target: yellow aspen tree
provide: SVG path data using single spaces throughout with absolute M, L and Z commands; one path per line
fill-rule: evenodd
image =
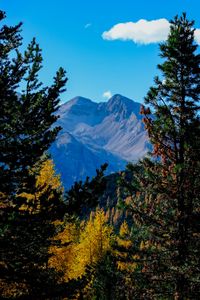
M 74 261 L 75 267 L 73 268 L 77 271 L 76 277 L 83 275 L 87 266 L 97 262 L 104 256 L 107 251 L 111 249 L 111 245 L 113 232 L 112 228 L 107 222 L 106 217 L 106 213 L 102 210 L 97 210 L 94 216 L 91 212 L 89 220 L 82 225 L 82 229 L 80 233 L 80 240 L 77 246 L 76 251 L 76 256 Z
M 75 257 L 76 250 L 75 250 L 77 245 L 78 239 L 79 231 L 78 227 L 76 223 L 68 222 L 65 226 L 64 230 L 61 232 L 56 236 L 55 240 L 61 241 L 61 245 L 59 247 L 55 246 L 57 245 L 51 246 L 49 252 L 54 255 L 52 255 L 49 261 L 49 266 L 54 268 L 58 271 L 61 271 L 63 274 L 63 280 L 67 282 L 69 280 L 74 277 L 74 266 L 73 262 Z
M 37 212 L 40 208 L 40 197 L 46 193 L 48 189 L 52 191 L 51 193 L 48 193 L 48 199 L 46 200 L 50 201 L 53 196 L 53 191 L 57 190 L 56 191 L 61 193 L 63 192 L 63 188 L 61 184 L 60 177 L 60 175 L 55 174 L 54 164 L 52 160 L 50 159 L 45 159 L 39 167 L 39 172 L 36 170 L 38 170 L 38 166 L 36 164 L 35 167 L 29 172 L 32 174 L 37 174 L 36 179 L 34 191 L 33 193 L 29 193 L 25 192 L 18 194 L 20 195 L 17 196 L 22 197 L 27 199 L 27 205 L 25 204 L 20 208 L 23 209 L 28 209 L 33 212 L 31 213 Z

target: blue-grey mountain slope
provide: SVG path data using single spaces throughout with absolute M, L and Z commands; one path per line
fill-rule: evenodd
M 60 117 L 55 125 L 61 125 L 62 129 L 50 150 L 58 172 L 61 173 L 61 177 L 64 184 L 65 188 L 69 188 L 76 180 L 85 179 L 86 176 L 94 176 L 96 169 L 105 162 L 109 163 L 108 173 L 115 172 L 124 169 L 127 162 L 136 161 L 145 155 L 148 149 L 148 143 L 147 136 L 142 123 L 141 115 L 139 114 L 140 108 L 140 104 L 120 95 L 114 95 L 108 102 L 96 103 L 88 99 L 81 97 L 77 97 L 60 106 L 58 113 Z

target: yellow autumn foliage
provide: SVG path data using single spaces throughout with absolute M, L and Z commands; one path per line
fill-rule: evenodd
M 48 201 L 49 199 L 50 201 L 53 196 L 53 191 L 57 190 L 58 191 L 63 192 L 63 189 L 60 180 L 60 176 L 56 174 L 55 175 L 54 165 L 53 161 L 50 159 L 46 159 L 42 164 L 40 168 L 40 171 L 38 175 L 36 175 L 36 180 L 35 191 L 33 194 L 24 192 L 19 194 L 18 197 L 22 197 L 27 199 L 27 206 L 25 203 L 21 208 L 21 209 L 26 210 L 26 209 L 31 210 L 31 206 L 35 208 L 32 208 L 32 212 L 35 212 L 40 209 L 40 197 L 47 192 L 48 188 L 52 190 L 52 193 L 49 193 L 48 197 L 49 195 Z M 37 173 L 37 166 L 34 166 L 36 167 L 31 170 L 30 169 L 30 173 Z
M 73 266 L 72 262 L 74 259 L 75 252 L 74 252 L 78 237 L 78 229 L 76 224 L 71 222 L 70 222 L 65 225 L 65 226 L 64 230 L 57 235 L 55 239 L 56 240 L 60 240 L 61 242 L 61 247 L 53 246 L 50 247 L 49 251 L 52 255 L 53 254 L 49 260 L 49 266 L 55 268 L 59 271 L 63 272 L 64 275 L 63 278 L 64 281 L 68 281 L 70 279 L 71 275 L 73 272 Z
M 113 233 L 111 226 L 107 224 L 107 220 L 106 215 L 103 210 L 98 210 L 94 213 L 91 213 L 89 220 L 82 222 L 79 227 L 72 223 L 68 223 L 64 231 L 60 234 L 58 234 L 57 238 L 62 240 L 63 247 L 60 248 L 52 247 L 50 251 L 54 254 L 49 262 L 50 266 L 55 267 L 56 269 L 64 272 L 64 280 L 66 281 L 80 277 L 85 274 L 86 266 L 99 261 L 107 251 L 111 249 L 111 245 Z
M 75 260 L 75 264 L 77 271 L 77 276 L 84 274 L 86 266 L 99 261 L 107 251 L 111 249 L 112 234 L 112 230 L 111 226 L 107 224 L 106 215 L 103 210 L 97 210 L 93 218 L 91 213 L 89 220 L 85 224 L 84 229 L 81 231 L 79 244 L 77 246 L 77 255 Z

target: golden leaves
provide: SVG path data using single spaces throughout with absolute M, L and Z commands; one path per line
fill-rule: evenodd
M 50 188 L 52 192 L 48 194 L 48 198 L 47 201 L 50 201 L 53 197 L 53 191 L 57 190 L 58 191 L 63 192 L 63 189 L 60 180 L 60 176 L 56 174 L 55 173 L 53 161 L 51 159 L 47 159 L 42 163 L 39 174 L 36 177 L 36 184 L 34 190 L 36 191 L 33 193 L 24 192 L 19 194 L 18 197 L 22 197 L 27 199 L 27 204 L 23 204 L 23 206 L 21 206 L 21 210 L 28 210 L 32 212 L 32 213 L 36 212 L 41 209 L 40 208 L 40 197 L 45 194 Z M 32 174 L 36 173 L 37 166 L 30 171 L 31 175 Z
M 58 234 L 57 239 L 60 239 L 63 245 L 68 243 L 69 244 L 60 248 L 54 247 L 51 248 L 51 252 L 55 255 L 50 259 L 50 265 L 56 269 L 64 271 L 64 280 L 67 281 L 70 279 L 75 279 L 82 276 L 85 272 L 86 266 L 99 261 L 106 253 L 111 247 L 112 235 L 113 233 L 112 228 L 107 222 L 106 213 L 101 209 L 91 213 L 89 220 L 81 222 L 79 226 L 72 223 L 68 223 L 62 233 Z

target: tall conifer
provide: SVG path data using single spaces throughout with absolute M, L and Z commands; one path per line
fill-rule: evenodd
M 24 53 L 19 52 L 22 41 L 20 33 L 21 23 L 13 27 L 4 25 L 0 30 L 0 103 L 1 107 L 0 116 L 0 208 L 1 222 L 0 241 L 2 246 L 0 263 L 1 279 L 1 298 L 42 299 L 47 298 L 58 293 L 57 286 L 58 274 L 52 269 L 48 268 L 49 248 L 52 239 L 57 233 L 54 221 L 63 217 L 64 211 L 64 203 L 62 199 L 62 191 L 44 183 L 40 186 L 36 186 L 37 176 L 40 171 L 42 164 L 41 158 L 55 138 L 60 128 L 51 125 L 58 119 L 55 113 L 58 106 L 60 93 L 64 91 L 66 81 L 65 72 L 61 67 L 57 72 L 53 83 L 50 87 L 44 87 L 37 77 L 42 65 L 41 49 L 34 38 Z M 35 195 L 35 202 L 27 200 L 26 194 Z M 0 22 L 5 18 L 5 14 L 0 10 Z M 37 163 L 37 172 L 33 171 L 33 167 Z
M 140 166 L 131 167 L 134 174 L 132 201 L 130 206 L 135 220 L 135 225 L 138 229 L 137 240 L 140 259 L 136 261 L 138 265 L 136 272 L 135 282 L 140 290 L 141 299 L 198 299 L 200 295 L 200 278 L 199 261 L 200 253 L 199 249 L 200 243 L 200 204 L 199 200 L 200 190 L 200 127 L 199 111 L 200 89 L 200 56 L 197 52 L 197 45 L 194 40 L 194 22 L 188 21 L 185 13 L 180 17 L 176 16 L 171 22 L 170 31 L 167 41 L 160 45 L 160 55 L 164 62 L 158 66 L 161 76 L 155 78 L 155 85 L 149 89 L 145 102 L 149 107 L 142 107 L 141 112 L 144 116 L 144 120 L 153 148 L 152 159 L 145 158 Z
M 0 118 L 0 164 L 1 186 L 1 191 L 8 194 L 15 193 L 18 189 L 22 181 L 28 174 L 28 169 L 34 165 L 54 140 L 60 128 L 56 127 L 52 128 L 52 125 L 58 117 L 54 114 L 58 106 L 60 93 L 64 91 L 64 86 L 67 80 L 65 76 L 65 72 L 61 67 L 57 72 L 51 87 L 44 87 L 38 78 L 38 73 L 42 67 L 42 60 L 41 49 L 34 38 L 28 46 L 26 51 L 22 54 L 19 50 L 22 40 L 20 33 L 21 23 L 13 27 L 3 26 L 0 30 L 0 100 L 1 107 Z M 0 15 L 0 22 L 6 16 L 1 10 Z

